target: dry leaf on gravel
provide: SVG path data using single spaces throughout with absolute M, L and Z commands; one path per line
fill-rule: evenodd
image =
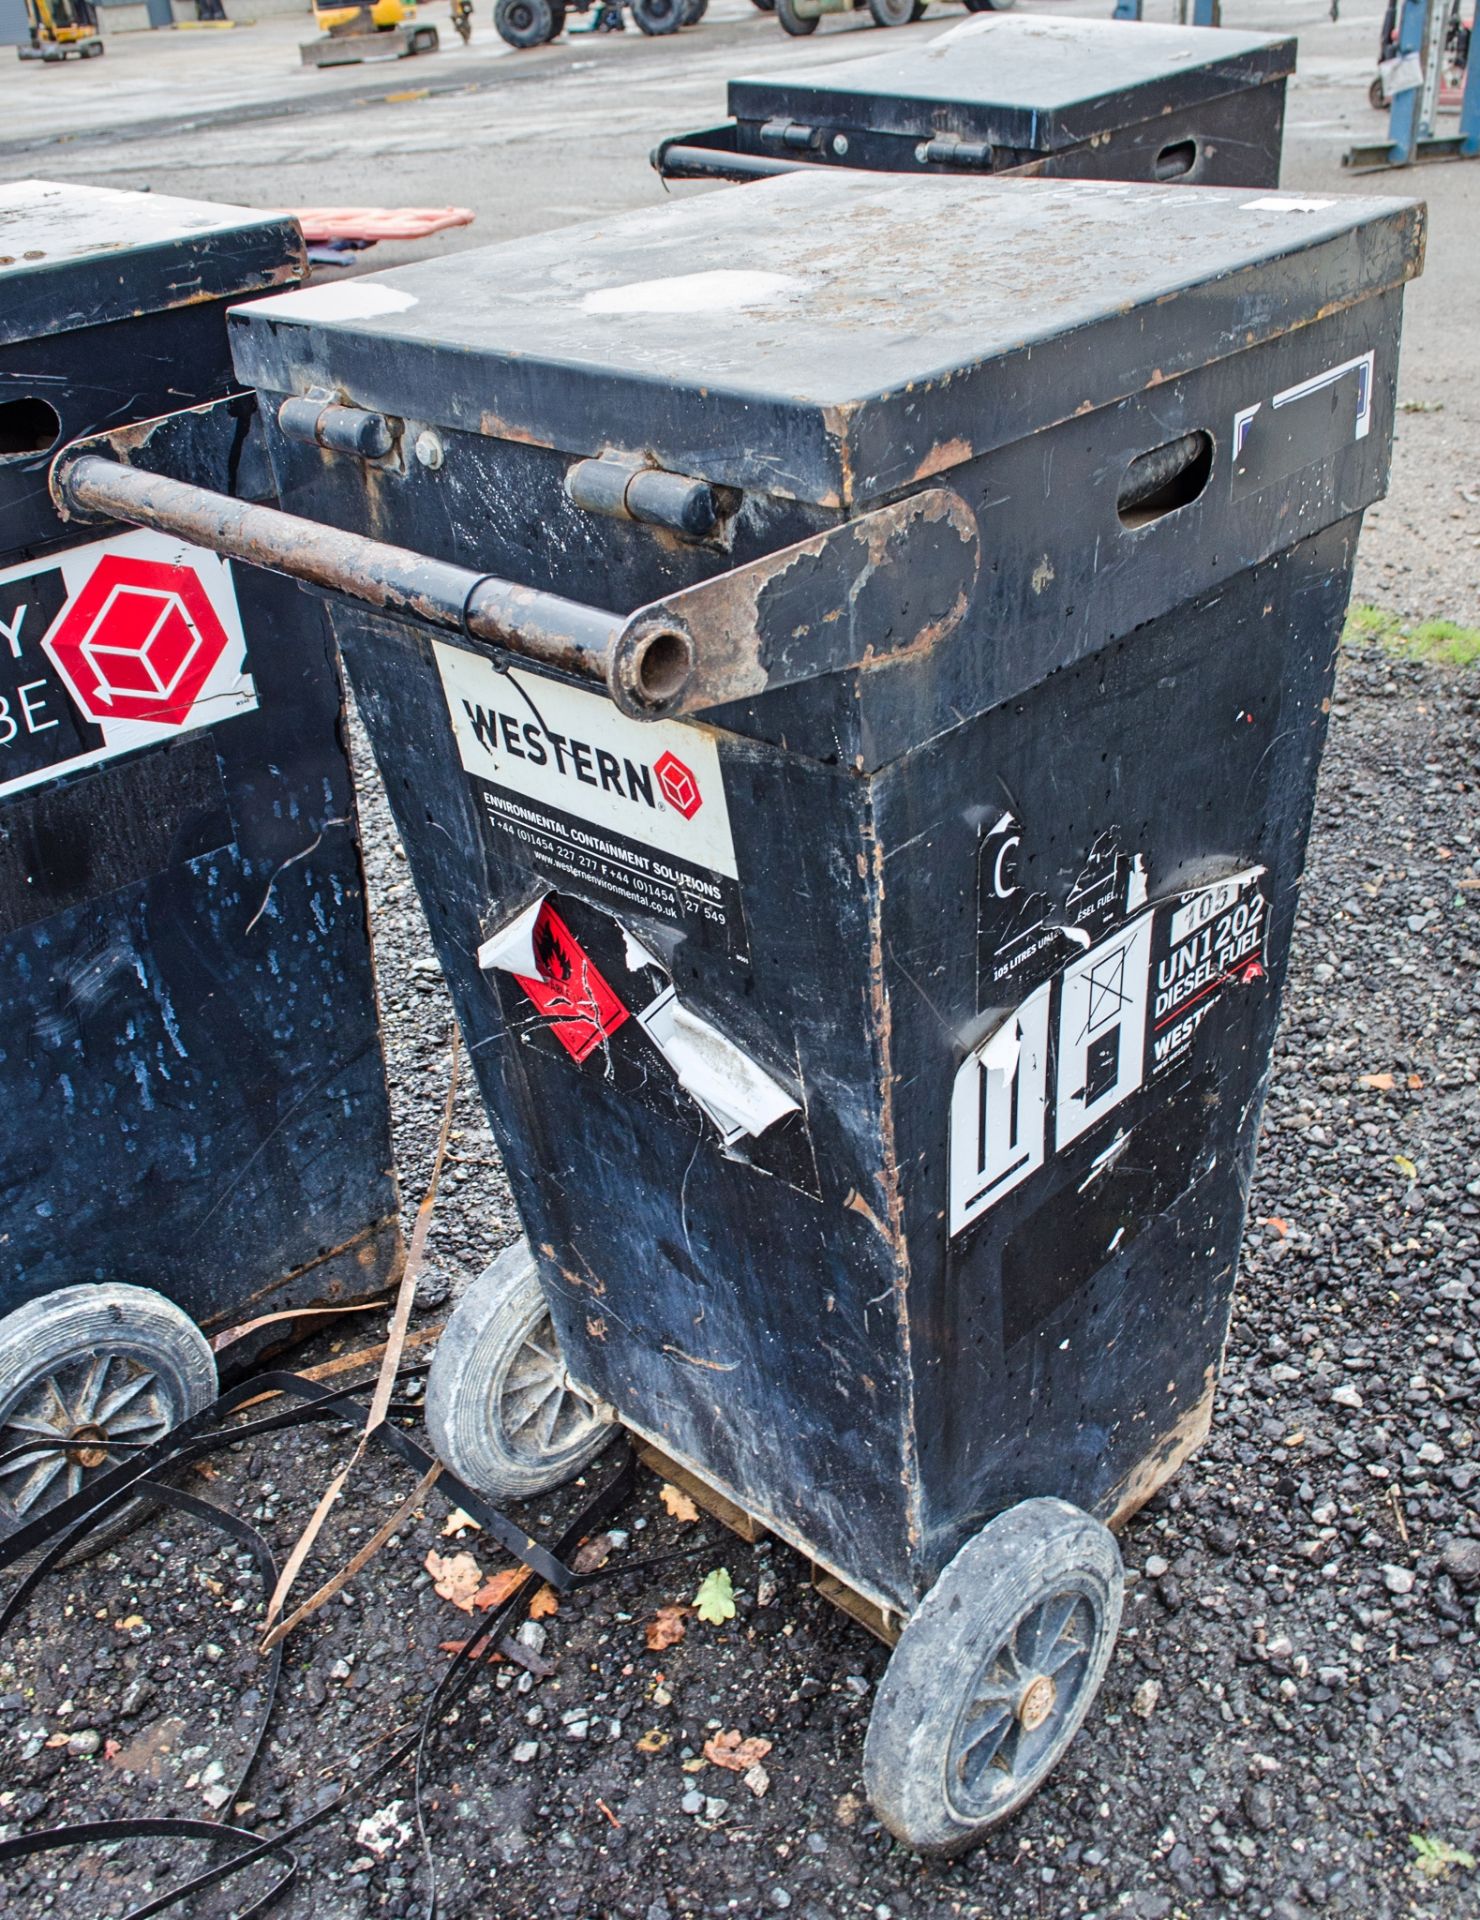
M 464 1530 L 481 1530 L 480 1525 L 473 1517 L 460 1507 L 455 1507 L 449 1514 L 442 1530 L 442 1538 L 451 1537 Z
M 483 1578 L 482 1573 L 472 1555 L 467 1553 L 444 1556 L 433 1549 L 428 1551 L 424 1563 L 425 1569 L 431 1575 L 436 1593 L 465 1612 L 471 1612 Z
M 638 1751 L 648 1754 L 660 1753 L 670 1742 L 671 1736 L 661 1729 L 653 1728 L 641 1735 L 634 1744 Z
M 533 1597 L 529 1609 L 529 1618 L 536 1620 L 552 1616 L 558 1612 L 559 1603 L 557 1595 L 547 1583 L 541 1587 Z
M 689 1609 L 683 1606 L 665 1606 L 658 1609 L 653 1619 L 646 1624 L 645 1635 L 647 1648 L 651 1651 L 661 1651 L 681 1641 L 686 1633 L 686 1619 Z
M 595 1571 L 604 1565 L 614 1547 L 615 1543 L 610 1533 L 603 1532 L 583 1542 L 572 1557 L 571 1566 L 576 1573 L 587 1573 Z
M 1358 1083 L 1361 1087 L 1372 1090 L 1392 1091 L 1396 1083 L 1393 1073 L 1384 1073 L 1364 1074 L 1359 1076 Z
M 518 1590 L 529 1577 L 529 1568 L 516 1566 L 500 1572 L 474 1593 L 472 1603 L 481 1609 L 487 1610 L 504 1603 Z
M 745 1773 L 772 1751 L 773 1742 L 757 1737 L 743 1738 L 737 1730 L 730 1730 L 711 1737 L 704 1745 L 703 1754 L 713 1765 L 739 1773 Z
M 665 1483 L 661 1489 L 660 1498 L 665 1510 L 676 1520 L 685 1524 L 695 1522 L 699 1519 L 699 1511 L 694 1501 L 679 1488 Z

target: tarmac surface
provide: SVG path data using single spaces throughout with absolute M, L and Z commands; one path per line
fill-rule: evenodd
M 425 1853 L 408 1770 L 375 1780 L 376 1761 L 414 1721 L 468 1619 L 433 1591 L 426 1553 L 470 1551 L 489 1574 L 505 1562 L 433 1495 L 344 1594 L 292 1637 L 262 1759 L 237 1783 L 270 1694 L 251 1631 L 261 1592 L 251 1560 L 198 1522 L 171 1517 L 51 1584 L 0 1646 L 0 1824 L 31 1833 L 68 1818 L 187 1814 L 268 1832 L 349 1795 L 296 1849 L 300 1877 L 273 1911 L 295 1920 L 395 1920 L 424 1912 L 434 1863 L 442 1916 L 650 1920 L 787 1913 L 797 1920 L 1179 1920 L 1465 1920 L 1479 1909 L 1480 1639 L 1480 670 L 1410 662 L 1371 644 L 1344 656 L 1227 1360 L 1210 1442 L 1126 1531 L 1127 1623 L 1100 1701 L 1066 1760 L 1023 1814 L 964 1861 L 927 1867 L 879 1831 L 861 1794 L 861 1739 L 886 1652 L 814 1594 L 795 1555 L 671 1517 L 646 1476 L 611 1549 L 614 1578 L 524 1632 L 546 1679 L 508 1662 L 493 1668 L 438 1736 L 421 1790 Z M 465 203 L 474 227 L 360 258 L 376 268 L 662 200 L 646 154 L 660 136 L 722 119 L 725 76 L 825 53 L 877 53 L 879 36 L 849 19 L 795 47 L 743 0 L 716 0 L 704 24 L 667 41 L 608 35 L 507 56 L 481 2 L 474 45 L 391 66 L 323 76 L 295 66 L 306 24 L 280 18 L 234 34 L 115 35 L 103 62 L 0 78 L 0 171 L 270 205 Z M 1480 624 L 1480 402 L 1473 377 L 1480 167 L 1349 179 L 1339 154 L 1382 127 L 1365 102 L 1380 9 L 1227 0 L 1228 23 L 1300 33 L 1282 184 L 1310 191 L 1423 193 L 1432 205 L 1429 268 L 1408 299 L 1393 491 L 1364 529 L 1356 597 L 1399 617 Z M 413 1204 L 427 1177 L 451 1052 L 451 1013 L 377 780 L 361 753 L 361 802 L 403 1187 Z M 488 1130 L 464 1082 L 416 1330 L 426 1329 L 517 1226 Z M 200 1845 L 153 1839 L 0 1873 L 0 1911 L 117 1917 L 207 1857 Z M 243 1513 L 285 1553 L 345 1447 L 311 1432 L 224 1453 L 194 1490 Z M 411 1488 L 407 1475 L 371 1459 L 304 1574 L 304 1586 L 335 1568 Z M 733 1574 L 738 1616 L 652 1652 L 645 1628 L 719 1565 Z M 727 1730 L 768 1742 L 763 1789 L 705 1758 L 705 1744 Z M 698 1540 L 693 1562 L 622 1577 L 622 1563 Z M 534 1505 L 526 1521 L 553 1534 L 583 1496 L 579 1489 Z M 197 1913 L 239 1912 L 265 1877 L 227 1887 Z M 306 1361 L 349 1352 L 367 1333 L 320 1339 Z M 919 37 L 962 16 L 933 6 Z

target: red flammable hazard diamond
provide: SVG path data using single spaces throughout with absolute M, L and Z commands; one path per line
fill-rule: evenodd
M 47 638 L 45 646 L 87 717 L 98 722 L 128 719 L 178 726 L 184 722 L 229 639 L 198 576 L 191 568 L 106 552 Z
M 584 1061 L 599 1044 L 618 1029 L 630 1015 L 555 909 L 546 901 L 535 924 L 532 944 L 541 977 L 515 976 L 542 1015 L 551 1021 L 555 1036 L 577 1062 Z

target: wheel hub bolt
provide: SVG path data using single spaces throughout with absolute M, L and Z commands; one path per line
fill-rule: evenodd
M 96 1425 L 87 1424 L 76 1427 L 68 1438 L 66 1450 L 70 1461 L 88 1470 L 103 1465 L 109 1458 L 108 1436 L 104 1429 Z
M 1056 1701 L 1056 1685 L 1050 1675 L 1038 1675 L 1031 1680 L 1021 1695 L 1017 1709 L 1017 1717 L 1024 1731 L 1032 1732 L 1042 1725 L 1052 1712 Z

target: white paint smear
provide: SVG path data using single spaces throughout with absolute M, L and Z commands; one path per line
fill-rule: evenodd
M 587 293 L 582 302 L 583 311 L 600 314 L 717 312 L 743 309 L 783 301 L 799 291 L 802 283 L 793 276 L 763 271 L 717 269 L 703 272 L 621 285 Z
M 539 979 L 543 977 L 533 947 L 534 931 L 546 897 L 543 895 L 484 941 L 477 950 L 477 965 L 484 971 L 498 969 L 524 978 Z
M 327 283 L 253 302 L 253 312 L 306 321 L 328 321 L 365 319 L 406 310 L 418 304 L 416 295 L 368 278 L 360 278 L 337 283 Z

